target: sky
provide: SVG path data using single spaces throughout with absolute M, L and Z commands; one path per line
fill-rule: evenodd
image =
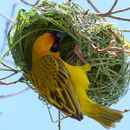
M 16 96 L 15 96 L 8 98 L 1 98 L 0 101 L 0 112 L 2 113 L 0 116 L 0 129 L 3 130 L 53 130 L 58 130 L 57 123 L 52 123 L 50 119 L 50 118 L 46 105 L 42 104 L 44 103 L 38 99 L 38 94 L 34 92 L 34 91 L 30 89 L 30 90 Z M 64 119 L 61 123 L 61 130 L 73 130 L 71 129 L 78 130 L 107 130 L 94 120 L 87 117 L 83 117 L 85 118 L 81 122 L 70 118 Z M 130 109 L 130 91 L 128 91 L 128 92 L 118 103 L 111 106 L 112 108 L 122 110 L 126 109 Z M 21 83 L 18 84 L 10 85 L 11 86 L 6 86 L 0 85 L 0 95 L 11 93 L 26 87 L 26 85 Z M 130 128 L 130 112 L 124 114 L 124 116 L 123 120 L 119 123 L 117 123 L 115 128 L 111 128 L 111 130 L 129 130 Z M 1 12 L 9 16 L 13 5 L 16 1 L 17 0 L 1 0 L 0 8 L 0 12 Z M 103 12 L 107 11 L 107 9 L 111 6 L 114 1 L 115 0 L 93 0 L 93 1 L 101 10 Z M 3 42 L 4 36 L 5 24 L 6 20 L 2 17 L 0 15 L 0 49 L 1 47 Z M 130 23 L 126 22 L 117 21 L 115 20 L 109 19 L 110 22 L 114 23 L 121 29 L 129 29 L 130 31 Z M 130 0 L 119 0 L 119 2 L 116 8 L 117 9 L 121 9 L 130 6 Z M 90 10 L 90 12 L 94 12 L 92 8 L 89 6 L 85 0 L 76 0 L 74 1 L 80 4 L 85 8 Z M 15 12 L 15 15 L 20 8 L 23 7 L 28 10 L 30 8 L 24 4 L 19 2 Z M 58 111 L 56 109 L 52 108 L 51 112 L 55 120 L 57 120 L 57 115 Z M 129 17 L 130 19 L 130 10 L 129 13 L 121 13 L 118 15 L 125 17 Z M 130 36 L 129 38 L 130 33 L 124 33 L 125 38 L 129 41 L 130 41 Z M 0 77 L 5 75 L 4 73 L 0 73 Z M 60 2 L 60 0 L 56 0 L 54 1 Z M 36 0 L 30 0 L 32 2 Z M 13 77 L 11 80 L 15 80 Z M 0 57 L 2 54 L 1 52 Z M 6 47 L 6 42 L 5 45 Z M 14 77 L 17 78 L 19 77 Z

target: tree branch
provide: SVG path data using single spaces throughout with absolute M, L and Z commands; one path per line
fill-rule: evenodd
M 87 1 L 91 6 L 97 13 L 101 13 L 99 9 L 95 6 L 91 0 L 87 0 Z M 107 22 L 109 21 L 105 18 L 103 17 L 102 17 L 103 20 Z
M 8 85 L 15 84 L 19 82 L 19 78 L 18 80 L 11 82 L 7 83 L 7 82 L 0 81 L 0 85 Z
M 121 12 L 127 11 L 130 10 L 130 7 L 124 9 L 118 10 L 117 11 L 113 11 L 114 8 L 114 9 L 117 3 L 118 3 L 118 0 L 115 0 L 114 4 L 112 6 L 108 12 L 105 13 L 100 13 L 100 10 L 99 9 L 97 9 L 97 7 L 95 6 L 91 0 L 87 0 L 89 4 L 92 6 L 93 9 L 99 14 L 97 14 L 98 16 L 102 17 L 102 18 L 105 21 L 107 21 L 104 17 L 109 17 L 109 18 L 117 19 L 117 20 L 127 21 L 127 22 L 130 22 L 130 19 L 127 19 L 127 18 L 117 17 L 117 16 L 112 16 L 112 14 L 115 14 Z M 113 11 L 113 12 L 112 11 Z
M 115 0 L 115 1 L 111 8 L 108 12 L 108 13 L 112 14 L 111 13 L 115 7 L 118 1 L 119 0 Z
M 16 70 L 2 62 L 0 63 L 7 68 L 8 68 L 7 72 L 8 71 L 20 72 L 22 70 Z
M 130 111 L 130 109 L 124 109 L 126 110 L 122 111 L 123 113 L 128 112 Z
M 13 4 L 11 12 L 10 17 L 5 16 L 7 15 L 2 14 L 3 17 L 7 19 L 6 24 L 5 30 L 4 31 L 5 35 L 3 40 L 2 47 L 0 49 L 1 49 L 0 52 L 2 52 L 4 50 L 7 37 L 7 35 L 10 23 L 13 23 L 14 22 L 12 18 L 13 18 L 15 11 L 16 7 L 19 2 L 18 1 Z
M 106 17 L 108 17 L 119 20 L 130 22 L 130 19 L 118 17 L 110 15 L 108 16 Z
M 130 30 L 121 30 L 124 32 L 130 32 Z
M 22 89 L 16 92 L 10 94 L 4 95 L 0 95 L 0 98 L 5 98 L 17 95 L 22 93 L 28 90 L 30 88 L 26 88 Z
M 100 13 L 100 11 L 94 4 L 91 0 L 87 0 L 87 1 L 97 13 Z
M 19 72 L 15 72 L 5 77 L 0 79 L 0 80 L 4 80 L 11 77 Z
M 13 72 L 13 73 L 0 79 L 0 86 L 1 85 L 8 85 L 15 84 L 20 81 L 20 79 L 12 82 L 7 83 L 2 81 L 1 80 L 4 80 L 9 78 L 15 75 L 20 72 L 22 71 L 20 70 L 16 70 L 11 67 L 7 65 L 2 62 L 1 63 L 2 65 L 8 69 L 1 69 L 0 67 L 0 71 L 9 71 Z
M 126 11 L 130 10 L 130 7 L 123 9 L 111 12 L 107 11 L 109 12 L 103 13 L 98 13 L 97 15 L 102 17 L 106 17 L 112 14 L 114 14 Z
M 19 0 L 22 2 L 30 6 L 35 6 L 41 1 L 39 0 L 38 0 L 33 4 L 25 0 Z
M 7 20 L 12 23 L 14 22 L 13 19 L 10 18 L 1 12 L 0 11 L 0 16 L 1 16 Z
M 119 13 L 122 12 L 130 10 L 130 7 L 123 9 L 111 12 L 111 14 Z

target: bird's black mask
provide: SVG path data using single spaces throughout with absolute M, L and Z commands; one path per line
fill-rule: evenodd
M 51 51 L 54 52 L 58 52 L 60 48 L 60 46 L 62 42 L 67 35 L 67 33 L 63 32 L 59 33 L 61 32 L 52 32 L 52 33 L 55 37 L 56 38 L 54 43 L 52 47 L 51 46 Z

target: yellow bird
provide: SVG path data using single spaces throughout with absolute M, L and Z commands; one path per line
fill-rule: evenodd
M 89 64 L 86 64 L 82 66 L 74 66 L 67 63 L 61 59 L 60 54 L 58 51 L 64 37 L 63 33 L 45 33 L 39 37 L 35 42 L 33 46 L 32 53 L 32 67 L 31 71 L 28 75 L 29 79 L 34 86 L 35 86 L 37 92 L 48 101 L 66 115 L 73 118 L 78 120 L 82 120 L 83 119 L 83 115 L 86 115 L 94 119 L 100 123 L 105 127 L 107 128 L 114 127 L 116 122 L 120 121 L 121 120 L 123 116 L 121 111 L 111 109 L 100 105 L 91 100 L 87 95 L 86 92 L 90 84 L 86 72 L 90 70 L 91 68 Z

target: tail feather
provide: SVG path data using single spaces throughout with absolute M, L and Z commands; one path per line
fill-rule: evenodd
M 115 123 L 120 121 L 123 117 L 123 115 L 121 111 L 116 110 L 102 106 L 98 104 L 97 104 L 93 101 L 88 98 L 86 98 L 88 99 L 83 101 L 86 101 L 82 104 L 81 105 L 82 113 L 85 115 L 94 119 L 106 128 L 108 128 L 115 127 Z
M 93 118 L 103 125 L 104 127 L 108 128 L 115 127 L 115 123 L 120 121 L 123 117 L 122 112 L 117 110 L 112 110 L 114 109 L 107 108 L 103 106 L 101 106 L 97 104 L 98 112 L 97 116 L 93 117 Z

